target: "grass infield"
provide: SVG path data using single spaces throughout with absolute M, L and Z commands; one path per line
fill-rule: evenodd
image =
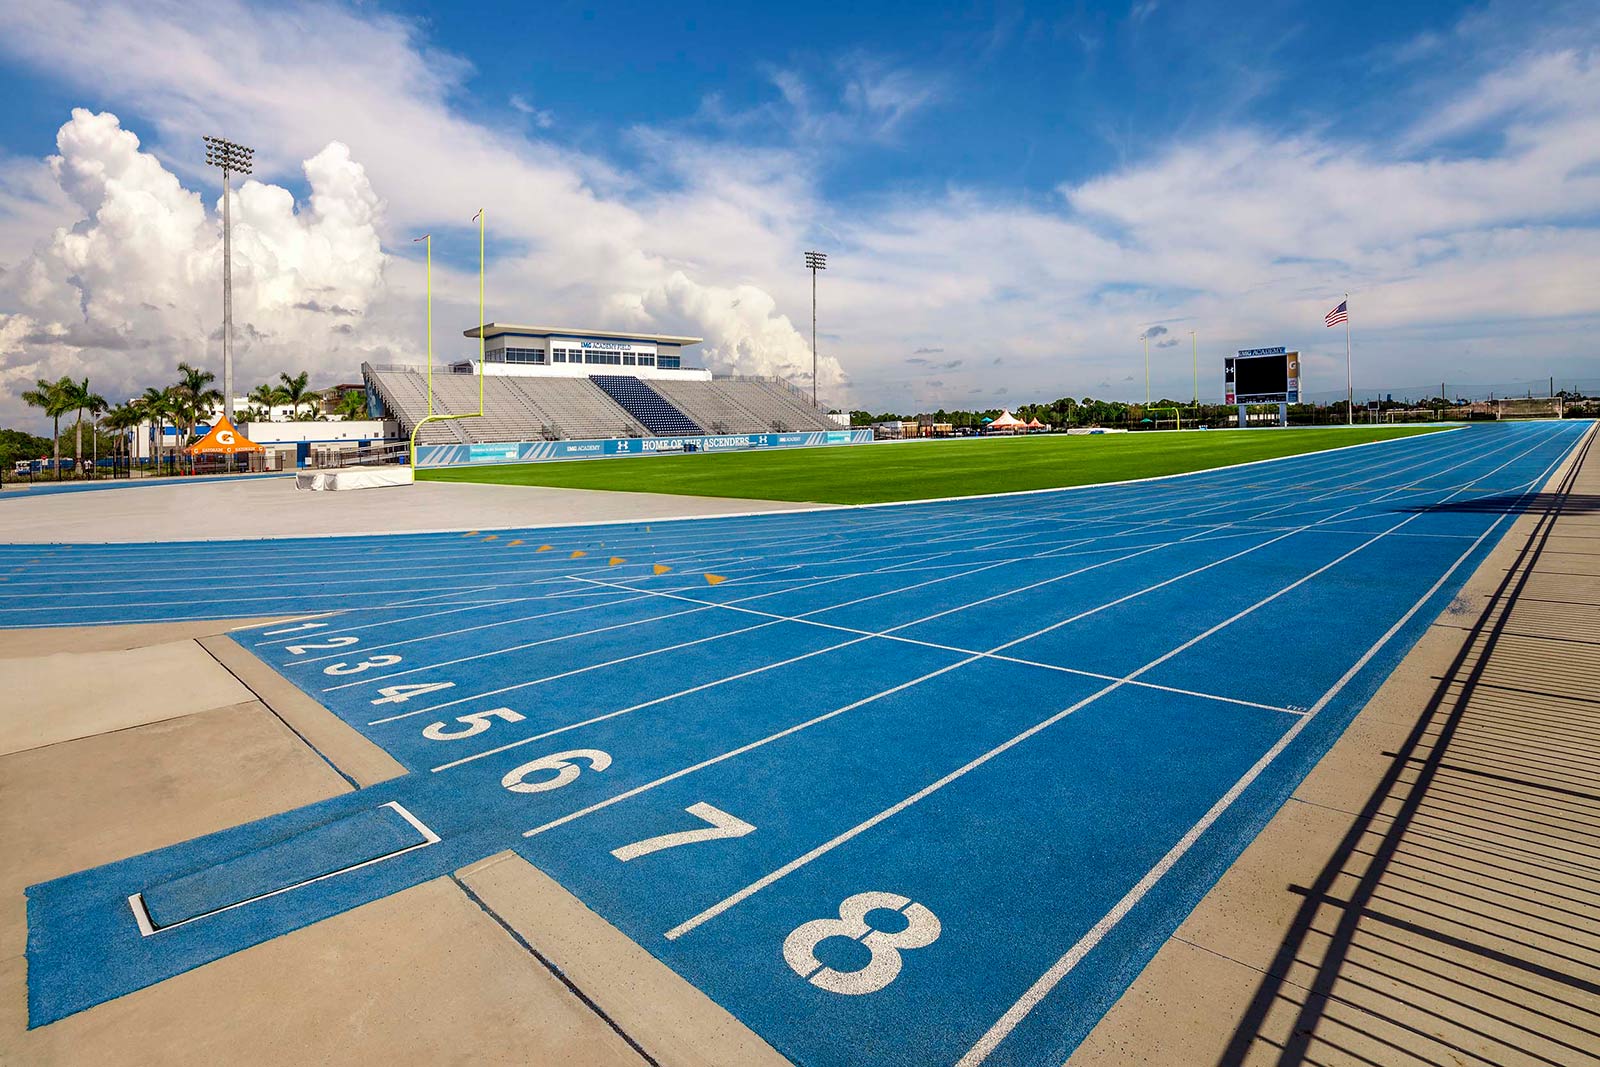
M 1066 434 L 776 450 L 423 469 L 416 472 L 419 480 L 473 482 L 825 503 L 858 504 L 1063 487 L 1175 474 L 1431 432 L 1435 427 L 1375 427 L 1073 435 Z

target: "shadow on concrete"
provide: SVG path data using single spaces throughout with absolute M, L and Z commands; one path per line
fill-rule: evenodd
M 1220 1067 L 1267 1063 L 1295 1067 L 1326 1063 L 1600 1063 L 1600 832 L 1600 709 L 1547 692 L 1532 697 L 1485 681 L 1484 674 L 1508 670 L 1495 659 L 1514 603 L 1543 552 L 1559 516 L 1600 511 L 1600 496 L 1571 492 L 1590 448 L 1587 440 L 1556 492 L 1495 498 L 1412 509 L 1539 514 L 1536 526 L 1440 680 L 1379 784 L 1312 885 L 1288 887 L 1304 900 L 1221 1058 Z
M 1441 503 L 1398 508 L 1401 512 L 1440 512 L 1506 514 L 1515 514 L 1556 510 L 1565 515 L 1600 514 L 1600 494 L 1569 494 L 1564 496 L 1559 493 L 1500 495 L 1468 500 L 1454 500 Z

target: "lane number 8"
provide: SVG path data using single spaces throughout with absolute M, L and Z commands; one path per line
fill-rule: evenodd
M 844 995 L 863 995 L 881 990 L 896 978 L 902 967 L 902 951 L 925 947 L 940 937 L 941 925 L 936 916 L 924 906 L 895 893 L 869 891 L 852 895 L 841 902 L 838 919 L 824 918 L 804 923 L 790 933 L 783 944 L 783 957 L 794 972 L 821 989 Z M 856 940 L 871 953 L 868 963 L 858 970 L 845 973 L 823 965 L 815 956 L 816 945 L 831 937 L 844 937 Z M 879 908 L 899 912 L 908 924 L 899 932 L 880 931 L 866 922 L 866 914 Z

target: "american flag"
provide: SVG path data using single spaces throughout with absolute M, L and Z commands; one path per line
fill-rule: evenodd
M 1325 317 L 1325 325 L 1330 328 L 1339 324 L 1347 322 L 1348 317 L 1347 310 L 1347 305 L 1348 301 L 1346 300 L 1330 311 Z

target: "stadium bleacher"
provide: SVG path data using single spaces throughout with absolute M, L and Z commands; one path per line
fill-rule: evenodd
M 704 430 L 649 385 L 636 377 L 620 375 L 591 375 L 590 379 L 613 400 L 632 415 L 655 436 L 687 436 L 701 434 Z
M 488 375 L 483 380 L 485 415 L 477 418 L 427 423 L 416 436 L 419 443 L 433 444 L 696 435 L 703 433 L 756 433 L 828 430 L 837 426 L 794 387 L 779 379 L 735 378 L 700 381 L 641 380 L 628 375 L 581 377 Z M 407 437 L 428 412 L 426 367 L 363 364 L 363 377 Z M 479 377 L 436 366 L 433 373 L 434 413 L 450 416 L 477 412 Z

